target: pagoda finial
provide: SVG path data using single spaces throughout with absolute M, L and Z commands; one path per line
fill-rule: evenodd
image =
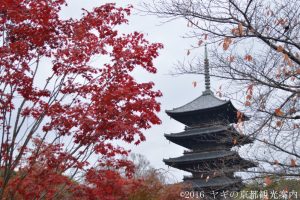
M 204 67 L 205 83 L 205 92 L 204 90 L 203 95 L 212 94 L 212 91 L 210 89 L 210 81 L 209 66 L 208 54 L 207 50 L 207 46 L 205 43 L 205 52 L 204 57 L 205 55 L 204 62 Z
M 209 59 L 208 58 L 207 48 L 207 44 L 205 44 L 205 60 Z

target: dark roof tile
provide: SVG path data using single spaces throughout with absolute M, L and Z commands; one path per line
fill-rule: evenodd
M 227 101 L 219 99 L 212 94 L 203 94 L 194 100 L 180 107 L 176 108 L 175 108 L 172 110 L 166 110 L 167 113 L 176 113 L 189 112 L 211 108 L 217 107 L 223 105 L 227 103 L 229 103 L 229 101 Z
M 233 151 L 211 151 L 213 152 L 208 152 L 194 153 L 186 154 L 182 156 L 174 158 L 164 159 L 164 162 L 170 163 L 175 162 L 188 162 L 193 161 L 206 160 L 219 158 L 223 158 L 229 156 L 237 155 L 238 156 L 237 152 Z

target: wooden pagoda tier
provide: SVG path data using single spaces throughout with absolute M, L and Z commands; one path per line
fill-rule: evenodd
M 219 177 L 215 177 L 217 178 L 209 179 L 210 180 L 202 179 L 184 179 L 186 184 L 190 185 L 191 186 L 197 191 L 203 191 L 208 193 L 209 195 L 212 191 L 216 192 L 227 191 L 237 191 L 241 190 L 244 185 L 241 178 L 235 178 Z
M 227 169 L 227 172 L 232 173 L 232 168 L 236 171 L 240 171 L 246 169 L 250 167 L 255 167 L 255 164 L 240 157 L 238 153 L 234 151 L 218 150 L 220 151 L 200 152 L 192 152 L 186 153 L 182 156 L 176 158 L 164 159 L 164 161 L 167 165 L 186 171 L 193 173 L 199 173 L 203 174 L 204 173 L 209 175 L 210 173 L 214 173 L 222 169 L 225 174 Z
M 174 119 L 190 127 L 194 127 L 201 126 L 205 127 L 210 126 L 217 124 L 223 124 L 237 123 L 239 119 L 237 118 L 237 114 L 238 110 L 234 107 L 230 100 L 228 101 L 223 100 L 216 98 L 210 90 L 206 90 L 201 96 L 190 102 L 180 107 L 176 108 L 172 110 L 166 110 L 167 114 Z M 241 120 L 248 120 L 248 117 L 242 114 Z
M 214 151 L 216 148 L 225 149 L 229 149 L 236 145 L 241 145 L 251 143 L 253 142 L 253 139 L 247 136 L 241 134 L 232 126 L 221 125 L 215 124 L 217 125 L 206 127 L 186 127 L 185 131 L 179 133 L 165 134 L 165 137 L 170 141 L 174 143 L 189 149 L 199 149 L 199 147 L 202 152 L 204 149 L 209 150 L 212 146 Z
M 183 156 L 163 160 L 166 165 L 189 172 L 193 175 L 184 178 L 184 182 L 190 184 L 193 190 L 202 191 L 222 191 L 226 190 L 237 191 L 243 186 L 241 178 L 235 177 L 234 173 L 240 171 L 244 171 L 249 168 L 256 167 L 257 164 L 241 158 L 237 152 L 231 150 L 232 147 L 252 143 L 253 139 L 247 136 L 241 134 L 231 125 L 235 122 L 248 120 L 247 116 L 237 110 L 230 101 L 222 100 L 214 96 L 210 88 L 210 81 L 207 54 L 207 49 L 205 52 L 205 90 L 201 96 L 190 102 L 180 107 L 165 111 L 170 117 L 186 125 L 185 131 L 179 133 L 165 134 L 165 137 L 172 142 L 188 149 Z

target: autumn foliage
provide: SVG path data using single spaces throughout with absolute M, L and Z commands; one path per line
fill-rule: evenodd
M 113 4 L 106 4 L 90 11 L 84 10 L 81 19 L 61 19 L 60 14 L 62 7 L 67 6 L 65 0 L 32 1 L 28 0 L 2 0 L 0 6 L 0 123 L 1 127 L 0 188 L 0 199 L 75 199 L 73 193 L 80 199 L 116 199 L 137 182 L 130 179 L 132 172 L 132 164 L 123 158 L 130 151 L 117 145 L 117 141 L 138 144 L 146 139 L 141 131 L 161 122 L 155 113 L 161 110 L 156 98 L 161 96 L 160 91 L 153 90 L 154 83 L 150 82 L 138 83 L 130 73 L 139 66 L 151 74 L 156 72 L 153 61 L 162 45 L 157 43 L 149 43 L 141 33 L 122 34 L 117 31 L 118 26 L 129 23 L 126 18 L 130 13 L 131 7 L 118 8 Z M 121 169 L 126 172 L 124 176 L 115 171 Z
M 156 169 L 151 166 L 149 162 L 144 156 L 137 154 L 131 154 L 131 159 L 134 164 L 134 179 L 139 181 L 138 187 L 135 188 L 128 196 L 128 200 L 177 200 L 184 199 L 183 195 L 180 195 L 180 193 L 185 191 L 190 187 L 186 184 L 180 183 L 173 183 L 175 180 L 170 181 L 171 174 L 167 171 L 163 169 Z M 170 184 L 171 181 L 173 184 Z

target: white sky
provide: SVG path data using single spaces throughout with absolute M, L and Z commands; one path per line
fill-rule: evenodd
M 167 141 L 164 136 L 164 133 L 173 133 L 183 131 L 184 126 L 166 115 L 165 110 L 180 106 L 192 100 L 201 94 L 204 89 L 204 84 L 203 77 L 194 75 L 174 76 L 169 75 L 169 72 L 174 69 L 175 64 L 179 61 L 192 58 L 196 53 L 203 54 L 205 48 L 199 48 L 198 52 L 193 52 L 187 57 L 187 51 L 194 42 L 194 44 L 198 41 L 182 38 L 188 31 L 187 23 L 183 20 L 178 20 L 162 24 L 163 20 L 153 16 L 144 16 L 138 15 L 136 10 L 133 10 L 133 14 L 129 18 L 129 25 L 125 27 L 123 31 L 138 31 L 144 33 L 146 38 L 151 42 L 159 42 L 164 44 L 164 49 L 160 51 L 160 56 L 154 61 L 158 70 L 158 74 L 151 75 L 140 72 L 135 73 L 135 79 L 143 81 L 153 81 L 158 89 L 162 91 L 163 97 L 159 99 L 162 110 L 159 114 L 163 124 L 154 127 L 149 130 L 145 131 L 146 141 L 137 146 L 131 146 L 133 152 L 145 155 L 153 167 L 166 169 L 170 172 L 169 176 L 171 182 L 181 181 L 183 173 L 185 172 L 168 167 L 161 161 L 165 158 L 181 156 L 183 152 L 183 148 Z M 82 7 L 89 10 L 93 7 L 109 2 L 116 2 L 118 1 L 101 0 L 68 0 L 69 6 L 63 10 L 62 15 L 65 17 L 80 17 Z M 137 8 L 141 0 L 125 0 L 117 2 L 117 5 L 124 6 L 130 4 Z M 215 90 L 220 86 L 214 83 L 214 79 L 212 79 L 212 89 Z M 196 89 L 192 85 L 193 80 L 198 82 Z

